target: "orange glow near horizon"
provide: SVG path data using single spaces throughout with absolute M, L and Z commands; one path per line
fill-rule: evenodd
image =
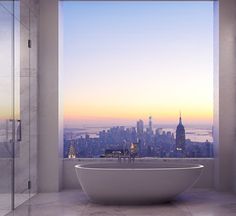
M 118 120 L 126 122 L 135 122 L 140 119 L 145 120 L 150 116 L 154 117 L 153 118 L 154 122 L 161 123 L 177 123 L 179 116 L 179 110 L 176 106 L 176 108 L 161 107 L 163 108 L 143 107 L 131 107 L 133 106 L 127 107 L 118 107 L 105 105 L 103 106 L 76 106 L 72 104 L 69 106 L 65 103 L 64 112 L 64 116 L 65 122 L 75 122 L 79 121 L 86 122 L 112 122 Z M 211 108 L 207 109 L 205 108 L 207 107 L 196 109 L 196 107 L 186 106 L 182 110 L 183 121 L 186 123 L 200 123 L 212 125 L 212 116 L 213 116 Z
M 119 122 L 134 122 L 140 119 L 146 120 L 151 115 L 156 123 L 176 123 L 178 120 L 180 110 L 181 110 L 184 122 L 190 124 L 199 123 L 212 125 L 213 117 L 213 96 L 211 97 L 210 91 L 211 87 L 207 87 L 199 89 L 198 88 L 192 89 L 188 86 L 180 87 L 176 90 L 171 91 L 164 94 L 161 93 L 161 89 L 156 88 L 152 91 L 142 92 L 138 88 L 134 88 L 126 92 L 119 89 L 113 88 L 109 84 L 106 86 L 94 86 L 94 91 L 90 92 L 86 89 L 79 91 L 80 88 L 69 91 L 72 92 L 65 97 L 64 106 L 64 116 L 65 122 L 93 122 L 91 123 L 100 122 L 105 122 L 110 123 L 118 121 Z M 129 88 L 121 88 L 126 90 Z M 155 102 L 153 98 L 157 98 Z M 187 92 L 189 88 L 191 91 Z

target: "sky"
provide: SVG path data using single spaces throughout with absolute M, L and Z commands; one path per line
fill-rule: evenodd
M 64 118 L 66 126 L 97 125 L 126 125 L 133 124 L 139 119 L 147 120 L 151 115 L 155 124 L 177 124 L 180 109 L 184 123 L 193 125 L 204 124 L 212 125 L 213 111 L 213 2 L 62 2 L 61 25 L 62 25 L 61 46 L 63 60 L 63 78 Z

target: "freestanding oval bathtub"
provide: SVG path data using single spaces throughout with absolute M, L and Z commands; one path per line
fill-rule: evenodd
M 78 179 L 83 190 L 92 201 L 108 204 L 119 203 L 119 204 L 136 203 L 151 203 L 168 201 L 192 186 L 198 179 L 203 168 L 203 165 L 183 164 L 157 163 L 97 163 L 95 164 L 90 164 L 76 165 L 75 167 Z

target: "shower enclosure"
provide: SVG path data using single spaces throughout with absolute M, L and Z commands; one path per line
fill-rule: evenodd
M 36 155 L 37 147 L 37 58 L 37 24 L 36 1 L 24 0 L 8 0 L 6 1 L 0 1 L 0 216 L 5 214 L 28 199 L 37 192 L 36 182 L 37 178 L 37 159 Z

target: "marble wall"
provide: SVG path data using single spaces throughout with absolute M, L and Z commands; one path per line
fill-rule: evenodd
M 38 183 L 40 192 L 47 192 L 58 191 L 61 189 L 62 181 L 62 153 L 63 131 L 61 127 L 60 128 L 62 118 L 61 111 L 62 106 L 59 106 L 61 97 L 60 93 L 59 58 L 59 0 L 40 0 L 39 11 L 40 11 L 39 22 L 39 87 L 38 92 L 39 109 L 38 129 L 39 133 L 38 140 L 38 155 L 39 159 L 38 174 L 39 179 Z
M 236 19 L 235 15 L 236 11 L 236 0 L 219 0 L 214 2 L 215 6 L 215 46 L 214 44 L 215 52 L 215 61 L 214 84 L 214 132 L 215 154 L 215 186 L 217 190 L 224 191 L 234 191 L 236 194 L 236 108 L 236 64 Z

